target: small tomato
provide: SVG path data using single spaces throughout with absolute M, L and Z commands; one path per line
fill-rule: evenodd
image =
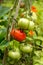
M 31 9 L 32 12 L 37 12 L 37 10 L 35 6 L 32 6 Z
M 28 29 L 29 25 L 29 20 L 25 18 L 20 18 L 18 22 L 18 26 L 22 29 Z
M 19 41 L 21 41 L 25 40 L 26 36 L 26 35 L 23 31 L 19 30 L 14 29 L 16 30 L 13 29 L 10 34 L 11 34 L 11 36 L 15 39 Z
M 34 34 L 34 33 L 31 29 L 29 32 L 30 37 L 31 36 L 35 35 Z
M 30 30 L 34 29 L 35 25 L 36 24 L 32 21 L 31 20 L 29 24 L 29 28 Z
M 21 51 L 27 53 L 33 52 L 32 51 L 32 46 L 30 45 L 25 45 L 21 46 Z
M 20 59 L 21 55 L 20 56 L 20 52 L 9 51 L 8 54 L 9 57 L 13 59 Z
M 36 21 L 37 20 L 37 16 L 35 12 L 32 12 L 32 16 L 31 17 L 33 21 Z

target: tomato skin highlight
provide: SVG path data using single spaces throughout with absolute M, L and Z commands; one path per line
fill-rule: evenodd
M 14 29 L 16 30 L 13 29 L 10 34 L 11 34 L 11 36 L 15 39 L 19 41 L 23 41 L 26 37 L 26 35 L 23 31 L 19 30 Z

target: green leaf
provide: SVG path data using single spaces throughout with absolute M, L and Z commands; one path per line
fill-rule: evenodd
M 36 57 L 40 58 L 41 52 L 42 51 L 34 51 L 34 52 L 36 56 Z
M 43 41 L 43 37 L 41 36 L 37 36 L 32 38 L 35 40 L 39 40 Z
M 6 7 L 0 6 L 0 17 L 4 16 L 5 14 L 9 12 L 10 8 Z
M 3 65 L 1 62 L 0 65 Z
M 30 37 L 26 37 L 26 40 L 28 41 L 32 41 L 34 40 Z
M 7 40 L 3 40 L 0 44 L 0 49 L 3 50 L 9 45 L 9 42 Z
M 0 44 L 0 46 L 7 46 L 8 45 L 6 40 L 3 40 Z
M 0 43 L 4 37 L 5 39 L 6 33 L 6 28 L 4 26 L 0 26 Z
M 11 48 L 14 44 L 15 47 L 19 47 L 20 43 L 18 41 L 14 40 L 12 40 L 9 44 Z
M 36 40 L 36 45 L 40 45 L 39 46 L 42 44 L 41 40 Z

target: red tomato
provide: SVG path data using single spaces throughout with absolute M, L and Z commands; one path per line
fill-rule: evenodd
M 23 31 L 19 30 L 13 29 L 10 34 L 11 34 L 11 36 L 15 39 L 19 41 L 23 41 L 26 37 L 26 35 Z

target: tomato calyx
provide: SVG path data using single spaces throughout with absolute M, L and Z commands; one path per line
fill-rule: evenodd
M 24 13 L 22 13 L 21 12 L 20 17 L 24 17 Z
M 20 42 L 24 40 L 25 40 L 26 36 L 26 35 L 22 30 L 14 29 L 13 29 L 10 34 L 11 34 L 12 37 L 18 41 L 20 41 Z

